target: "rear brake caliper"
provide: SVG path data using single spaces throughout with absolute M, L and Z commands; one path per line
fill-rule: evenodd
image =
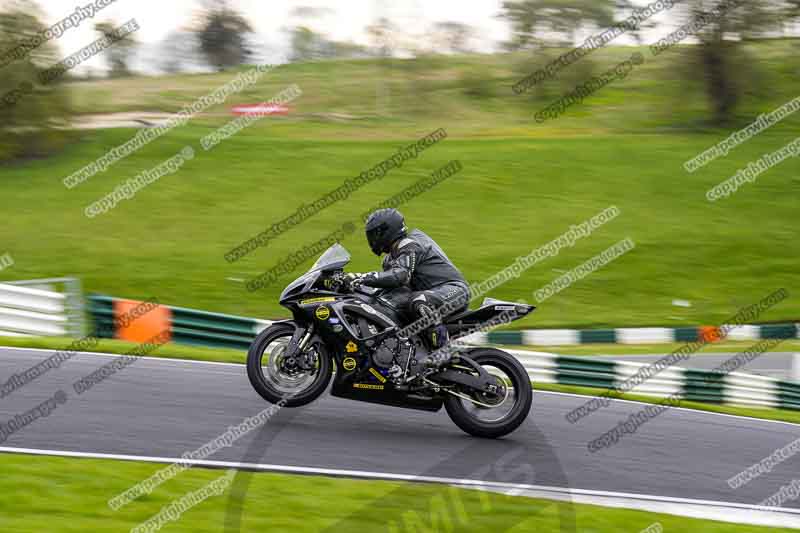
M 479 393 L 482 399 L 487 403 L 492 403 L 498 401 L 502 401 L 506 395 L 506 386 L 502 381 L 495 376 L 494 377 L 494 383 L 488 383 L 485 387 L 485 391 Z

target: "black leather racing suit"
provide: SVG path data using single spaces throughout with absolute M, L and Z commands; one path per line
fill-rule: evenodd
M 362 285 L 381 288 L 392 289 L 393 300 L 397 301 L 401 293 L 406 299 L 406 310 L 415 319 L 420 318 L 433 309 L 437 314 L 434 325 L 438 325 L 448 316 L 466 309 L 469 303 L 469 288 L 463 276 L 433 239 L 416 228 L 405 237 L 397 240 L 391 245 L 389 253 L 383 257 L 383 272 L 373 272 L 365 274 L 362 278 Z

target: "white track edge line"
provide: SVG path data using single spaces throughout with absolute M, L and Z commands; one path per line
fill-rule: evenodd
M 236 468 L 302 474 L 311 474 L 366 479 L 396 481 L 406 481 L 504 489 L 528 490 L 566 494 L 597 496 L 694 505 L 710 505 L 745 510 L 778 512 L 800 516 L 800 509 L 780 508 L 780 512 L 772 507 L 740 503 L 670 497 L 630 493 L 510 483 L 458 478 L 448 478 L 352 470 L 237 462 L 228 461 L 196 460 L 188 461 L 182 458 L 157 457 L 93 452 L 83 452 L 7 447 L 0 447 L 0 452 L 23 454 L 83 458 L 124 460 L 128 461 L 187 464 L 212 467 Z

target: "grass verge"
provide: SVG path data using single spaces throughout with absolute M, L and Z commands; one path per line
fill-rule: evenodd
M 250 294 L 243 284 L 351 221 L 359 228 L 341 239 L 353 256 L 351 270 L 362 272 L 381 268 L 365 243 L 361 215 L 453 160 L 460 160 L 464 170 L 400 206 L 409 224 L 429 232 L 471 282 L 481 282 L 613 204 L 621 211 L 617 218 L 490 292 L 489 297 L 534 300 L 535 292 L 626 237 L 637 247 L 547 300 L 515 327 L 585 327 L 720 324 L 741 308 L 784 286 L 791 295 L 799 289 L 796 269 L 800 248 L 795 228 L 800 161 L 795 157 L 775 166 L 731 196 L 712 203 L 706 200 L 706 191 L 798 136 L 796 121 L 785 120 L 691 175 L 682 164 L 731 134 L 728 129 L 694 134 L 679 126 L 695 121 L 706 101 L 701 90 L 690 98 L 685 84 L 663 80 L 673 72 L 669 61 L 651 60 L 626 79 L 606 87 L 553 123 L 537 124 L 531 115 L 562 93 L 540 102 L 512 93 L 510 86 L 532 70 L 515 67 L 521 56 L 477 56 L 398 61 L 336 61 L 288 65 L 266 75 L 256 86 L 158 139 L 69 191 L 61 181 L 137 135 L 134 129 L 91 131 L 55 157 L 0 166 L 0 208 L 11 229 L 2 244 L 16 263 L 0 272 L 0 280 L 77 275 L 91 291 L 140 300 L 156 295 L 163 303 L 268 319 L 287 314 L 277 303 L 281 290 L 317 258 L 308 256 L 264 290 Z M 75 85 L 84 110 L 177 109 L 236 76 L 228 73 L 114 80 Z M 226 252 L 310 204 L 438 127 L 447 130 L 448 137 L 232 264 L 224 259 Z M 231 104 L 263 101 L 294 82 L 304 90 L 287 117 L 261 120 L 206 152 L 199 140 L 232 118 Z M 88 219 L 84 209 L 144 171 L 162 164 L 189 145 L 197 156 L 101 215 Z M 742 125 L 795 96 L 793 76 L 768 84 L 770 99 L 743 107 Z M 465 94 L 464 74 L 485 67 L 491 95 L 477 100 Z M 790 298 L 759 316 L 760 321 L 788 321 L 800 316 L 800 299 Z M 628 46 L 599 50 L 592 58 L 610 65 L 633 52 Z M 768 48 L 778 65 L 797 60 L 791 47 L 774 43 Z M 674 85 L 680 104 L 671 106 L 662 90 Z M 325 119 L 330 113 L 357 117 L 342 121 Z M 689 300 L 693 307 L 675 307 L 675 299 Z
M 575 504 L 558 504 L 549 501 L 484 493 L 444 486 L 262 473 L 239 472 L 237 480 L 221 495 L 213 496 L 193 507 L 165 526 L 165 531 L 223 532 L 230 493 L 244 486 L 240 531 L 300 532 L 381 531 L 418 531 L 493 531 L 559 533 L 571 531 L 559 521 L 570 515 L 574 516 L 576 531 L 598 533 L 643 530 L 658 521 L 665 531 L 686 531 L 709 533 L 789 532 L 789 529 L 746 526 L 636 511 Z M 171 503 L 221 477 L 223 470 L 191 469 L 166 482 L 151 493 L 114 512 L 107 506 L 108 500 L 151 475 L 164 465 L 120 461 L 0 454 L 0 494 L 0 528 L 18 533 L 60 532 L 69 533 L 127 531 L 154 516 Z
M 166 343 L 147 356 L 181 359 L 244 364 L 246 360 L 246 352 L 231 349 L 219 348 L 197 347 L 174 343 Z M 28 348 L 58 350 L 65 350 L 75 339 L 60 337 L 0 337 L 0 346 L 22 348 Z M 138 346 L 133 342 L 109 339 L 100 339 L 97 345 L 81 351 L 100 353 L 123 354 Z

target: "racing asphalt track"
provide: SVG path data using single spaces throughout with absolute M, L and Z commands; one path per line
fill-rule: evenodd
M 735 491 L 726 484 L 729 478 L 800 437 L 798 425 L 671 408 L 609 448 L 590 454 L 586 444 L 645 406 L 635 402 L 617 401 L 572 425 L 564 419 L 567 412 L 587 401 L 586 397 L 536 391 L 531 416 L 514 434 L 495 441 L 471 438 L 457 428 L 443 411 L 432 414 L 325 397 L 302 409 L 283 409 L 264 426 L 208 458 L 217 461 L 254 462 L 263 464 L 494 481 L 756 505 L 798 477 L 800 454 Z M 71 384 L 112 360 L 112 355 L 80 354 L 0 400 L 0 423 L 30 409 L 62 389 L 69 398 L 52 413 L 9 436 L 0 449 L 47 450 L 175 458 L 198 447 L 269 406 L 251 388 L 242 365 L 143 358 L 79 396 Z M 0 348 L 0 386 L 14 373 L 25 370 L 54 353 L 46 350 Z M 800 500 L 784 503 L 785 508 L 800 509 Z M 800 527 L 800 513 L 791 520 Z M 253 461 L 252 450 L 259 450 Z

